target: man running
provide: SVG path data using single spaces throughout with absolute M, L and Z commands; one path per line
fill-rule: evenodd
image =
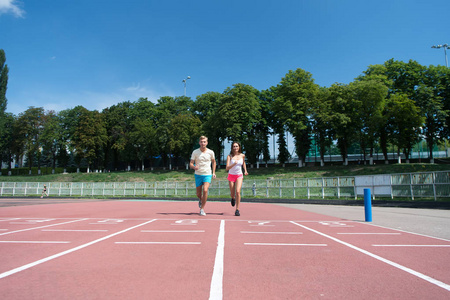
M 196 193 L 199 200 L 200 215 L 205 216 L 204 208 L 206 204 L 207 200 L 209 187 L 211 183 L 212 178 L 216 179 L 215 169 L 216 171 L 216 164 L 214 152 L 206 147 L 208 143 L 208 138 L 202 135 L 199 139 L 200 148 L 193 151 L 191 157 L 190 164 L 190 168 L 195 170 Z

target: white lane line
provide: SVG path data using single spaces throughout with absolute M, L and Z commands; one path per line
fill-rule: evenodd
M 109 230 L 78 230 L 62 229 L 44 229 L 41 231 L 50 232 L 106 232 Z
M 262 232 L 246 231 L 241 231 L 241 233 L 246 234 L 284 234 L 289 235 L 293 234 L 291 235 L 304 234 L 301 232 Z
M 8 231 L 8 229 L 0 229 L 0 231 Z
M 143 244 L 143 245 L 147 244 L 152 245 L 152 244 L 163 245 L 198 245 L 202 243 L 200 242 L 115 242 L 115 244 L 131 244 L 135 245 Z
M 347 235 L 401 235 L 401 233 L 347 233 L 343 232 L 345 233 L 338 233 L 336 234 Z
M 296 225 L 320 235 L 330 239 L 336 242 L 358 251 L 385 263 L 404 271 L 420 278 L 438 286 L 447 290 L 450 291 L 450 285 L 443 282 L 437 280 L 426 275 L 406 267 L 392 261 L 386 259 L 370 252 L 363 249 L 357 247 L 349 243 L 345 242 L 333 237 L 318 231 L 295 222 L 291 221 L 292 224 Z
M 0 243 L 18 243 L 35 244 L 54 244 L 71 243 L 68 241 L 0 241 Z
M 225 220 L 221 220 L 219 233 L 218 238 L 216 254 L 213 273 L 210 289 L 210 293 L 209 300 L 221 300 L 223 297 L 223 278 L 224 260 L 225 228 Z
M 32 230 L 44 228 L 55 226 L 72 223 L 82 221 L 89 220 L 85 218 L 86 219 L 79 219 L 77 220 L 60 223 L 43 226 L 30 228 L 20 230 L 12 231 L 4 233 L 1 233 L 0 235 L 3 235 L 15 233 Z
M 397 244 L 389 245 L 389 244 L 387 245 L 373 245 L 371 246 L 378 247 L 450 247 L 450 245 L 419 245 L 407 244 L 403 245 L 399 244 L 395 245 Z
M 448 239 L 438 237 L 434 236 L 417 233 L 403 230 L 395 228 L 394 229 L 397 231 L 404 233 L 426 237 L 427 237 L 440 240 L 449 242 L 450 240 Z M 377 225 L 366 223 L 365 224 L 367 225 L 379 228 L 382 228 L 392 230 L 393 228 L 391 228 L 384 226 Z
M 244 245 L 254 245 L 271 246 L 327 246 L 327 244 L 301 244 L 283 243 L 244 243 Z
M 11 270 L 0 274 L 0 279 L 30 268 L 43 263 L 54 259 L 59 257 L 76 251 L 84 248 L 112 237 L 128 231 L 147 224 L 156 221 L 157 219 L 151 220 L 126 229 L 112 234 L 104 237 L 76 247 L 39 260 L 17 268 Z
M 156 233 L 203 233 L 206 231 L 204 230 L 141 230 L 141 232 Z

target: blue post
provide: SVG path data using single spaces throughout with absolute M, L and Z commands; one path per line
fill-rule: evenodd
M 365 221 L 368 222 L 372 222 L 372 214 L 371 195 L 371 190 L 369 189 L 364 189 L 364 198 L 365 216 Z

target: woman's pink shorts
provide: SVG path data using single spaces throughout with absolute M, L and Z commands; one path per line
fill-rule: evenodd
M 235 181 L 239 178 L 242 178 L 243 176 L 243 174 L 238 175 L 228 174 L 228 178 L 227 176 L 228 181 L 233 182 L 237 182 Z

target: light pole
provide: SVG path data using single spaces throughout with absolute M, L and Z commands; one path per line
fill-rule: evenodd
M 191 78 L 190 76 L 187 76 L 187 78 L 182 80 L 182 81 L 184 84 L 184 96 L 186 96 L 186 84 L 187 80 Z
M 448 67 L 448 63 L 446 49 L 450 49 L 450 46 L 447 44 L 443 44 L 445 45 L 433 45 L 431 48 L 439 49 L 442 48 L 444 49 L 445 59 L 446 63 L 446 67 Z

